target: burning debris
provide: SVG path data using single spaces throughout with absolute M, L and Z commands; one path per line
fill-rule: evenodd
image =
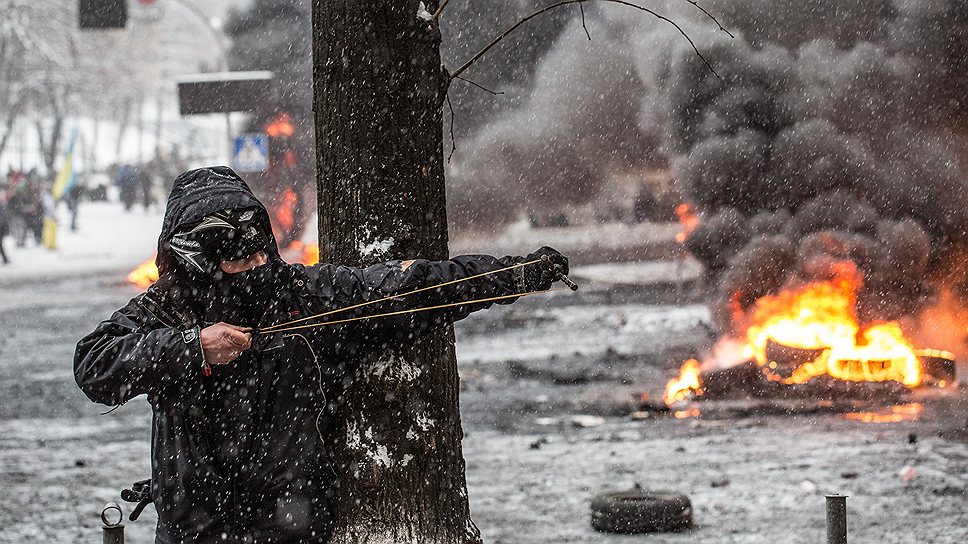
M 893 382 L 909 388 L 925 385 L 944 387 L 955 381 L 954 355 L 945 351 L 929 349 L 917 350 L 896 320 L 861 326 L 856 313 L 857 279 L 842 278 L 826 282 L 816 282 L 759 298 L 747 311 L 737 307 L 733 320 L 746 334 L 722 337 L 702 363 L 692 358 L 683 364 L 678 377 L 668 382 L 664 400 L 670 404 L 693 398 L 724 396 L 732 389 L 755 385 L 764 379 L 779 385 L 804 384 L 820 377 L 847 382 Z M 758 393 L 746 387 L 748 393 Z
M 682 228 L 680 232 L 676 234 L 676 241 L 681 244 L 684 243 L 699 224 L 699 218 L 694 211 L 694 207 L 687 203 L 680 203 L 675 209 L 676 216 Z
M 764 236 L 733 252 L 724 251 L 715 235 L 719 225 L 714 217 L 711 225 L 699 223 L 685 243 L 712 269 L 712 277 L 719 280 L 719 301 L 714 305 L 722 334 L 709 354 L 700 361 L 688 360 L 681 368 L 679 377 L 668 382 L 664 400 L 669 404 L 696 397 L 710 397 L 709 381 L 728 384 L 743 376 L 754 383 L 761 378 L 782 385 L 804 384 L 819 377 L 847 382 L 894 382 L 910 388 L 926 385 L 944 387 L 955 382 L 954 354 L 943 350 L 918 348 L 901 322 L 910 322 L 909 316 L 926 305 L 925 299 L 930 291 L 928 277 L 930 241 L 917 224 L 909 221 L 870 221 L 872 235 L 827 230 L 803 236 L 797 248 L 790 238 Z M 772 223 L 761 214 L 758 221 L 728 223 L 755 230 Z M 798 225 L 796 216 L 784 215 L 788 225 Z M 720 219 L 735 213 L 727 210 L 719 214 Z M 750 383 L 755 394 L 764 388 Z M 733 255 L 728 262 L 722 261 L 722 254 Z M 864 210 L 864 203 L 847 200 Z M 704 252 L 710 245 L 717 249 Z
M 491 218 L 486 211 L 557 207 L 562 194 L 581 201 L 593 197 L 613 176 L 669 172 L 672 193 L 679 196 L 680 243 L 706 268 L 718 341 L 709 355 L 687 363 L 666 392 L 667 403 L 709 391 L 710 375 L 743 375 L 744 362 L 772 388 L 802 389 L 806 384 L 881 384 L 882 388 L 950 385 L 955 377 L 952 351 L 963 356 L 966 319 L 939 319 L 935 310 L 945 299 L 964 316 L 968 291 L 968 188 L 964 92 L 968 26 L 964 7 L 954 2 L 884 2 L 879 0 L 840 4 L 745 0 L 710 4 L 738 39 L 693 32 L 721 78 L 709 74 L 673 42 L 678 37 L 652 22 L 631 21 L 608 8 L 589 12 L 587 28 L 600 39 L 588 44 L 562 39 L 541 59 L 526 94 L 496 120 L 475 133 L 450 166 L 458 208 L 472 201 L 470 216 Z M 659 6 L 690 26 L 689 6 L 660 1 Z M 590 75 L 581 89 L 560 80 L 559 74 L 578 73 Z M 595 120 L 590 127 L 574 119 Z M 632 131 L 626 119 L 639 120 Z M 552 164 L 555 175 L 542 175 Z

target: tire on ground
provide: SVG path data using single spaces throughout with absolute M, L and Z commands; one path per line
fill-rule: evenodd
M 690 500 L 686 496 L 667 492 L 648 492 L 635 490 L 624 492 L 603 494 L 595 497 L 591 502 L 591 524 L 596 531 L 629 534 L 680 531 L 692 527 L 692 508 Z

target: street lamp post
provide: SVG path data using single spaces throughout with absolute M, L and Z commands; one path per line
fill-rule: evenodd
M 198 20 L 203 23 L 203 25 L 212 36 L 219 50 L 220 56 L 220 61 L 218 65 L 219 71 L 225 72 L 229 71 L 229 56 L 227 38 L 223 32 L 213 24 L 211 19 L 193 2 L 186 0 L 169 0 L 174 4 L 179 6 Z M 228 160 L 230 160 L 233 152 L 233 135 L 231 112 L 225 112 L 226 143 L 225 147 L 227 154 Z

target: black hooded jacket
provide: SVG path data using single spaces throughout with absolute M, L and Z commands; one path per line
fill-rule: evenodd
M 167 242 L 175 231 L 221 209 L 257 207 L 266 232 L 270 232 L 268 213 L 242 180 L 228 167 L 214 167 L 185 172 L 174 181 L 158 246 L 159 280 L 78 342 L 73 368 L 78 386 L 95 402 L 116 406 L 144 393 L 153 409 L 151 494 L 159 519 L 155 538 L 158 544 L 189 542 L 326 542 L 331 529 L 329 500 L 337 480 L 326 453 L 338 408 L 334 401 L 352 364 L 367 351 L 406 340 L 490 305 L 482 303 L 320 328 L 256 335 L 252 347 L 236 360 L 205 375 L 200 330 L 218 320 L 212 291 L 187 279 Z M 322 264 L 307 267 L 282 263 L 273 239 L 267 252 L 277 271 L 275 304 L 267 320 L 278 323 L 507 267 L 516 259 L 464 255 L 448 261 L 390 262 L 362 269 Z M 340 318 L 520 293 L 523 279 L 517 268 L 341 314 Z

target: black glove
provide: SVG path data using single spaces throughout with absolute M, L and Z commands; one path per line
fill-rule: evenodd
M 566 275 L 569 271 L 568 259 L 553 248 L 545 246 L 523 258 L 523 262 L 538 260 L 547 255 L 551 262 L 551 266 L 544 262 L 540 262 L 523 267 L 524 281 L 524 288 L 526 292 L 546 290 L 551 288 L 552 284 L 557 279 L 556 271 Z

